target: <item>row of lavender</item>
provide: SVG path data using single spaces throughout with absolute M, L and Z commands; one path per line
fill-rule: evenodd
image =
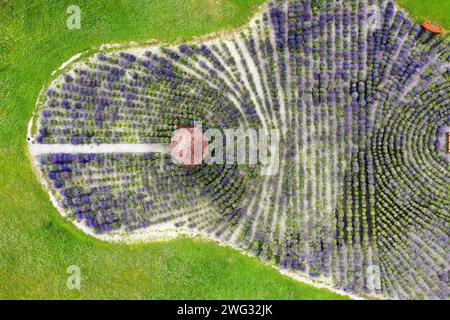
M 213 89 L 204 81 L 198 80 L 181 69 L 174 66 L 172 62 L 148 52 L 140 60 L 133 55 L 120 52 L 118 55 L 99 55 L 97 59 L 88 62 L 86 66 L 78 66 L 46 93 L 47 98 L 46 107 L 41 113 L 39 132 L 36 138 L 37 143 L 51 144 L 128 143 L 168 143 L 174 130 L 181 125 L 190 125 L 194 119 L 208 119 L 210 126 L 219 123 L 232 126 L 238 122 L 238 116 L 234 111 L 230 101 L 217 90 Z M 211 120 L 212 112 L 215 121 Z
M 187 169 L 174 165 L 167 156 L 145 155 L 48 155 L 41 158 L 41 165 L 65 209 L 97 232 L 106 233 L 118 230 L 133 230 L 166 223 L 199 231 L 243 247 L 263 259 L 326 281 L 336 287 L 360 294 L 380 294 L 393 298 L 448 298 L 448 279 L 444 271 L 448 268 L 448 162 L 436 149 L 436 141 L 448 124 L 449 101 L 448 80 L 442 76 L 449 64 L 448 42 L 425 31 L 413 23 L 389 1 L 360 0 L 342 1 L 277 0 L 269 3 L 268 8 L 240 33 L 227 39 L 173 47 L 152 48 L 144 51 L 102 53 L 70 71 L 47 92 L 46 106 L 42 109 L 36 142 L 46 144 L 133 143 L 168 143 L 175 128 L 201 122 L 205 128 L 278 128 L 282 131 L 280 172 L 272 176 L 259 176 L 259 168 L 239 165 L 209 166 Z
M 358 153 L 352 157 L 352 166 L 346 178 L 346 186 L 337 213 L 338 229 L 340 233 L 337 238 L 338 252 L 337 269 L 341 271 L 340 283 L 344 288 L 359 292 L 368 286 L 368 274 L 375 272 L 381 274 L 381 284 L 371 284 L 380 287 L 389 296 L 399 298 L 423 297 L 448 298 L 448 233 L 449 229 L 448 196 L 449 165 L 435 148 L 437 128 L 448 125 L 449 100 L 448 81 L 443 75 L 449 70 L 449 47 L 448 40 L 434 36 L 408 21 L 401 11 L 396 11 L 393 3 L 388 2 L 384 8 L 384 19 L 379 28 L 367 41 L 367 75 L 350 105 L 353 113 L 354 127 L 358 134 L 353 136 L 354 145 L 358 145 Z M 433 169 L 437 158 L 440 162 L 439 169 Z M 439 225 L 437 229 L 429 227 Z

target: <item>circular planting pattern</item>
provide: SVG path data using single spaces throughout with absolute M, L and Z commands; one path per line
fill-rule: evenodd
M 127 240 L 131 236 L 172 229 L 202 235 L 242 249 L 287 270 L 350 293 L 396 298 L 448 298 L 450 177 L 449 159 L 441 143 L 450 125 L 450 45 L 447 38 L 433 34 L 414 23 L 390 1 L 359 0 L 309 1 L 280 0 L 267 3 L 260 14 L 237 33 L 201 43 L 102 50 L 93 56 L 69 64 L 41 97 L 30 140 L 30 153 L 57 209 L 86 232 L 103 239 Z M 177 129 L 191 127 L 200 122 L 204 129 L 280 129 L 279 171 L 271 175 L 261 175 L 261 165 L 219 164 L 190 166 L 175 164 L 170 155 L 171 138 Z

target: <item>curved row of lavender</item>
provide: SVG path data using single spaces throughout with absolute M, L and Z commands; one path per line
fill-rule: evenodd
M 100 53 L 85 63 L 76 65 L 46 92 L 46 103 L 39 112 L 38 132 L 34 138 L 36 144 L 169 143 L 174 129 L 200 121 L 208 128 L 278 128 L 282 130 L 281 171 L 275 176 L 261 176 L 257 167 L 238 165 L 206 165 L 193 169 L 176 166 L 166 154 L 48 154 L 40 157 L 40 166 L 60 203 L 69 214 L 102 235 L 121 230 L 132 231 L 168 223 L 178 228 L 187 228 L 244 248 L 264 260 L 271 260 L 279 266 L 328 283 L 333 287 L 361 295 L 380 295 L 390 298 L 448 298 L 449 244 L 449 163 L 440 141 L 449 126 L 449 41 L 432 34 L 413 23 L 390 1 L 359 0 L 343 1 L 278 0 L 267 4 L 267 8 L 238 34 L 225 39 L 198 44 L 138 49 L 121 52 Z

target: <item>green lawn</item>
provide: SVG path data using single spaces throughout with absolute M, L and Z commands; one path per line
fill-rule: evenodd
M 450 1 L 444 0 L 397 0 L 398 4 L 406 9 L 417 22 L 421 23 L 428 19 L 432 21 L 433 23 L 445 28 L 447 32 L 450 30 Z
M 25 298 L 128 298 L 171 299 L 175 298 L 212 299 L 238 298 L 245 299 L 336 299 L 343 298 L 326 290 L 319 290 L 284 277 L 271 268 L 265 266 L 256 259 L 245 257 L 230 249 L 207 243 L 184 239 L 161 244 L 133 245 L 115 245 L 103 243 L 86 236 L 62 219 L 53 207 L 32 172 L 31 165 L 26 153 L 26 127 L 34 108 L 35 101 L 42 86 L 51 80 L 51 72 L 76 53 L 102 44 L 154 38 L 162 40 L 188 39 L 215 31 L 236 27 L 245 23 L 262 0 L 102 0 L 76 1 L 82 10 L 82 29 L 77 31 L 67 30 L 65 22 L 68 16 L 66 9 L 73 1 L 51 0 L 42 1 L 0 0 L 0 260 L 0 299 Z M 70 265 L 80 265 L 83 278 L 81 291 L 66 290 L 66 268 Z M 434 14 L 448 25 L 448 20 L 439 0 L 429 1 L 425 15 Z M 419 1 L 400 1 L 415 4 L 414 8 L 420 10 Z

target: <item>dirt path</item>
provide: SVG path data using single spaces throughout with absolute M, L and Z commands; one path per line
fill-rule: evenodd
M 94 154 L 129 153 L 137 154 L 148 153 L 170 153 L 170 145 L 158 144 L 99 144 L 77 145 L 64 144 L 58 145 L 30 144 L 29 147 L 30 153 L 34 156 L 38 156 L 46 154 L 66 153 L 67 154 L 85 154 L 87 153 Z

